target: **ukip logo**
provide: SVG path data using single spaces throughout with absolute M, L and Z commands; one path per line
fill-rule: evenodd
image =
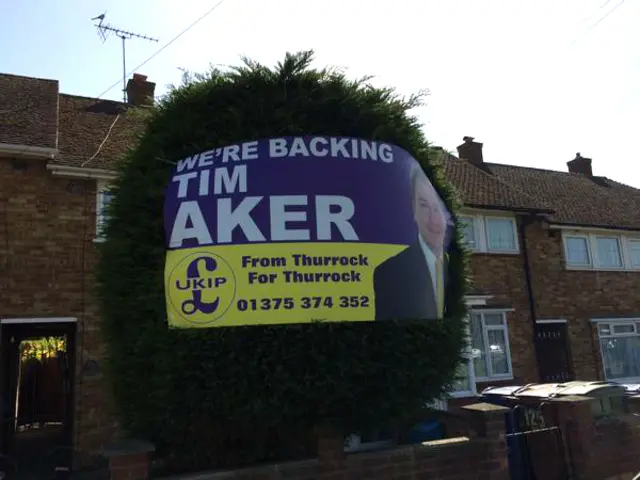
M 208 253 L 194 253 L 181 260 L 172 271 L 168 284 L 170 291 L 170 298 L 174 312 L 188 322 L 196 324 L 208 324 L 220 318 L 226 311 L 234 300 L 235 294 L 235 279 L 232 269 L 224 259 L 216 255 Z

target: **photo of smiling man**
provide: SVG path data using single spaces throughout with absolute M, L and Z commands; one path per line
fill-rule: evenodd
M 453 227 L 452 218 L 436 191 L 420 166 L 416 163 L 411 168 L 409 178 L 410 192 L 414 219 L 417 229 L 416 241 L 398 254 L 381 263 L 374 271 L 375 320 L 414 319 L 431 319 L 442 318 L 445 312 L 444 295 L 447 277 L 447 250 Z

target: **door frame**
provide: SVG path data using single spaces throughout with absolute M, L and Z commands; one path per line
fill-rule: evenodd
M 567 369 L 567 373 L 569 377 L 569 381 L 575 378 L 574 368 L 572 359 L 571 346 L 569 331 L 569 325 L 567 320 L 562 318 L 556 318 L 552 319 L 542 319 L 536 320 L 534 328 L 534 349 L 537 363 L 538 377 L 541 382 L 542 378 L 540 355 L 544 352 L 539 352 L 540 344 L 537 335 L 538 331 L 546 325 L 559 325 L 564 331 L 565 338 L 564 345 L 564 354 L 566 359 Z
M 9 402 L 12 421 L 10 430 L 3 423 L 0 431 L 0 452 L 5 452 L 10 446 L 11 440 L 15 432 L 13 427 L 16 417 L 16 411 L 14 386 L 12 381 L 12 372 L 6 371 L 14 362 L 13 358 L 17 352 L 19 342 L 11 343 L 11 339 L 15 334 L 39 327 L 44 327 L 44 334 L 48 330 L 52 330 L 52 334 L 59 334 L 66 335 L 67 344 L 66 346 L 68 390 L 65 407 L 65 437 L 73 444 L 75 428 L 76 363 L 77 341 L 78 330 L 76 317 L 27 317 L 23 318 L 0 318 L 0 374 L 0 393 L 3 397 L 12 396 L 14 402 Z

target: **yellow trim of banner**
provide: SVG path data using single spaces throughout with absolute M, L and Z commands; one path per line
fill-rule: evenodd
M 165 268 L 165 290 L 169 325 L 174 328 L 203 328 L 235 326 L 347 321 L 374 321 L 373 273 L 376 266 L 405 249 L 403 245 L 347 243 L 271 243 L 204 247 L 167 251 Z M 308 265 L 305 259 L 310 257 L 322 265 Z M 187 278 L 190 265 L 193 278 Z M 204 312 L 195 308 L 196 304 L 203 307 Z

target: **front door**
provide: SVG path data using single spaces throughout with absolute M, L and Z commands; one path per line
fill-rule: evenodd
M 535 348 L 539 372 L 540 382 L 547 383 L 560 383 L 573 380 L 574 376 L 571 366 L 568 336 L 567 322 L 543 322 L 536 323 L 534 334 Z

